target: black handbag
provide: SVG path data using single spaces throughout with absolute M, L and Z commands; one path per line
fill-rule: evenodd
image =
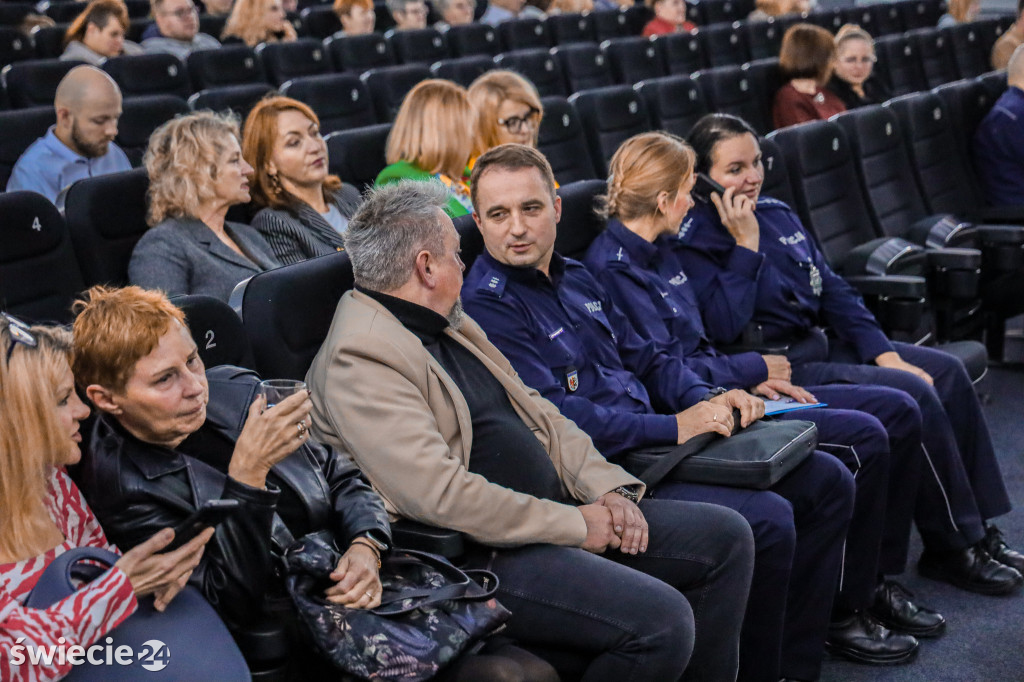
M 93 657 L 103 663 L 75 665 L 63 679 L 75 682 L 126 682 L 155 678 L 185 682 L 205 679 L 232 682 L 252 679 L 245 660 L 219 616 L 196 588 L 189 586 L 178 593 L 162 613 L 155 610 L 152 597 L 139 598 L 137 611 L 93 645 L 103 649 Z M 48 565 L 26 600 L 26 607 L 43 609 L 75 593 L 83 583 L 97 578 L 121 557 L 113 553 L 96 547 L 79 547 L 60 554 Z M 125 645 L 132 649 L 131 664 L 106 663 L 106 650 L 116 651 Z
M 775 421 L 757 421 L 727 438 L 715 433 L 705 433 L 692 438 L 681 445 L 647 449 L 626 453 L 624 467 L 650 487 L 664 480 L 710 484 L 763 490 L 771 487 L 809 456 L 817 446 L 817 429 L 814 423 L 797 420 L 779 420 Z M 738 410 L 734 415 L 735 423 L 739 424 Z
M 462 571 L 440 557 L 418 551 L 397 549 L 383 560 L 381 575 L 383 592 L 380 606 L 372 610 L 348 608 L 325 600 L 324 591 L 334 583 L 328 578 L 342 556 L 321 532 L 295 540 L 283 555 L 286 586 L 306 633 L 319 653 L 337 668 L 361 679 L 416 681 L 429 679 L 459 656 L 502 627 L 512 614 L 494 599 L 498 584 L 497 577 L 489 571 L 479 570 Z

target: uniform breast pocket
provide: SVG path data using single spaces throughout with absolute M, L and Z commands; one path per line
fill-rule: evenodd
M 579 344 L 574 342 L 571 334 L 563 327 L 559 327 L 546 333 L 548 340 L 542 351 L 543 361 L 553 370 L 558 370 L 576 364 L 579 350 Z

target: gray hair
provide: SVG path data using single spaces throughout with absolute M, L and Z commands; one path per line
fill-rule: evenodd
M 385 5 L 391 14 L 404 11 L 406 5 L 419 1 L 417 0 L 385 0 Z
M 424 250 L 440 256 L 444 251 L 444 238 L 448 230 L 438 214 L 447 204 L 449 197 L 447 188 L 439 181 L 403 180 L 370 189 L 366 194 L 362 204 L 350 221 L 344 237 L 345 246 L 352 263 L 355 283 L 364 288 L 385 293 L 397 289 L 407 282 L 414 269 L 416 254 Z
M 447 10 L 448 5 L 451 0 L 432 0 L 432 4 L 434 8 L 439 14 L 443 14 Z M 470 0 L 470 4 L 475 8 L 477 4 L 476 0 Z

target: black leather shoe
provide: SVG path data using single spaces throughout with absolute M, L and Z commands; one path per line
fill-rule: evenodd
M 1010 548 L 1005 541 L 1000 530 L 993 525 L 986 526 L 986 537 L 979 543 L 995 560 L 1024 574 L 1024 555 Z
M 975 546 L 952 552 L 923 551 L 917 567 L 921 575 L 934 580 L 946 582 L 965 590 L 988 595 L 1003 595 L 1017 590 L 1024 581 L 1020 572 L 995 560 L 982 547 Z
M 897 582 L 887 580 L 880 583 L 876 588 L 873 604 L 870 609 L 871 614 L 884 625 L 890 629 L 900 633 L 912 635 L 919 638 L 928 638 L 941 636 L 945 632 L 946 622 L 942 615 L 932 610 L 914 604 L 910 599 L 913 594 Z
M 894 633 L 890 631 L 865 611 L 860 611 L 844 620 L 830 624 L 826 641 L 826 650 L 833 655 L 839 656 L 854 662 L 875 665 L 893 665 L 912 661 L 918 653 L 919 643 L 913 636 Z

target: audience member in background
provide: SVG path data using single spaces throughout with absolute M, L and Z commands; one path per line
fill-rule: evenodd
M 233 8 L 234 0 L 203 0 L 202 4 L 204 9 L 204 14 L 209 16 L 220 17 L 227 17 Z
M 295 29 L 287 19 L 281 0 L 237 0 L 225 25 L 222 38 L 225 42 L 241 42 L 251 47 L 264 43 L 295 41 L 297 37 Z
M 486 9 L 479 21 L 485 24 L 496 26 L 508 20 L 519 18 L 526 5 L 525 0 L 490 0 Z
M 313 110 L 303 103 L 287 97 L 277 96 L 261 100 L 250 112 L 244 126 L 243 157 L 254 169 L 251 195 L 256 205 L 263 207 L 252 220 L 252 226 L 260 232 L 281 264 L 288 264 L 341 250 L 344 245 L 342 235 L 360 202 L 360 194 L 354 186 L 342 184 L 338 177 L 329 174 L 327 148 L 319 129 L 319 121 Z
M 205 294 L 227 301 L 235 285 L 240 281 L 279 264 L 265 240 L 251 226 L 225 221 L 229 207 L 250 202 L 249 178 L 253 170 L 242 156 L 238 140 L 238 125 L 232 118 L 206 111 L 177 117 L 159 127 L 151 136 L 144 160 L 149 177 L 149 209 L 147 219 L 151 227 L 135 246 L 129 264 L 130 283 L 165 292 L 169 295 Z
M 477 114 L 479 143 L 481 153 L 499 145 L 512 142 L 535 147 L 543 114 L 543 107 L 536 89 L 531 82 L 516 72 L 505 70 L 493 70 L 480 75 L 468 88 L 468 97 Z
M 446 212 L 453 217 L 472 212 L 469 189 L 462 179 L 468 162 L 477 146 L 476 136 L 477 116 L 465 88 L 450 81 L 438 79 L 428 79 L 417 84 L 404 99 L 389 135 L 386 150 L 387 165 L 377 177 L 374 184 L 381 185 L 403 179 L 423 180 L 438 179 L 448 188 L 449 196 Z
M 891 97 L 891 91 L 872 73 L 876 58 L 873 40 L 868 33 L 856 25 L 846 24 L 840 28 L 835 37 L 837 56 L 834 72 L 826 88 L 836 95 L 844 104 L 847 110 L 863 106 L 882 103 Z
M 68 28 L 65 38 L 65 49 L 59 58 L 63 61 L 74 60 L 82 61 L 98 66 L 108 58 L 117 56 L 141 54 L 143 50 L 138 44 L 124 39 L 129 25 L 129 18 L 127 9 L 122 0 L 92 0 Z
M 973 146 L 974 164 L 987 202 L 991 205 L 1024 205 L 1024 101 L 1024 47 L 1018 46 L 1011 56 L 1007 69 L 1007 88 L 979 125 L 974 135 Z
M 627 9 L 635 4 L 633 0 L 594 0 L 594 9 L 600 11 L 615 11 Z
M 49 129 L 45 136 L 33 142 L 16 162 L 7 185 L 7 191 L 26 190 L 42 194 L 62 211 L 64 206 L 64 190 L 77 180 L 132 169 L 127 156 L 113 141 L 118 133 L 118 121 L 122 112 L 122 98 L 118 86 L 110 76 L 94 66 L 80 65 L 71 69 L 59 83 L 55 95 L 56 124 Z
M 998 70 L 1007 68 L 1011 56 L 1018 46 L 1024 43 L 1024 0 L 1018 0 L 1017 7 L 1017 19 L 996 41 L 992 49 L 990 58 L 992 69 Z
M 755 4 L 755 8 L 748 16 L 748 21 L 765 21 L 770 18 L 784 16 L 791 14 L 802 14 L 810 11 L 811 8 L 809 0 L 756 0 Z
M 591 12 L 594 8 L 594 4 L 593 0 L 553 0 L 550 5 L 547 12 L 548 15 L 561 14 L 583 14 Z
M 78 397 L 69 363 L 71 335 L 64 329 L 26 325 L 0 312 L 0 351 L 6 354 L 0 365 L 0 519 L 0 680 L 58 680 L 73 669 L 64 656 L 22 666 L 12 665 L 10 651 L 16 643 L 30 649 L 51 650 L 59 644 L 89 648 L 135 611 L 138 597 L 153 593 L 157 610 L 162 610 L 182 588 L 198 562 L 213 531 L 207 530 L 175 551 L 159 554 L 174 538 L 168 524 L 154 525 L 148 534 L 139 535 L 139 544 L 99 577 L 46 609 L 21 606 L 50 563 L 62 553 L 77 547 L 94 547 L 120 553 L 107 539 L 91 509 L 64 469 L 81 460 L 79 424 L 90 412 Z
M 826 119 L 847 109 L 841 99 L 825 87 L 832 75 L 836 60 L 836 47 L 833 35 L 825 29 L 808 23 L 799 23 L 789 28 L 785 33 L 780 51 L 779 68 L 782 76 L 789 81 L 779 89 L 775 96 L 773 106 L 773 124 L 776 129 L 808 121 Z
M 282 7 L 287 15 L 291 15 L 298 12 L 298 0 L 282 0 Z
M 444 30 L 452 26 L 465 25 L 473 23 L 475 14 L 476 4 L 476 0 L 435 0 L 434 5 L 435 9 L 441 16 L 441 20 L 435 23 L 434 27 L 440 30 Z
M 697 27 L 686 18 L 686 4 L 684 0 L 645 0 L 645 4 L 653 10 L 655 17 L 644 26 L 642 35 L 648 37 L 652 36 L 693 30 Z
M 352 457 L 379 491 L 393 514 L 435 526 L 458 530 L 474 541 L 464 560 L 469 567 L 487 566 L 499 576 L 499 599 L 513 612 L 506 632 L 518 640 L 557 654 L 586 658 L 582 679 L 589 681 L 678 680 L 689 658 L 689 680 L 735 680 L 738 635 L 750 577 L 751 531 L 735 512 L 709 505 L 643 499 L 640 481 L 603 458 L 586 435 L 523 382 L 475 322 L 463 315 L 459 301 L 463 265 L 459 257 L 459 236 L 443 210 L 448 196 L 438 183 L 405 182 L 372 190 L 351 223 L 347 241 L 357 287 L 342 296 L 329 334 L 306 375 L 315 404 L 311 414 L 316 435 Z
M 428 9 L 424 0 L 386 0 L 386 6 L 395 22 L 394 31 L 421 29 L 426 28 L 427 23 Z
M 709 114 L 696 123 L 688 138 L 698 157 L 696 168 L 727 188 L 720 204 L 700 203 L 688 213 L 679 234 L 679 251 L 686 274 L 695 291 L 710 342 L 734 344 L 750 324 L 756 325 L 765 342 L 790 344 L 791 381 L 799 386 L 839 383 L 889 387 L 910 395 L 920 408 L 925 462 L 914 516 L 925 547 L 917 566 L 921 575 L 982 594 L 1003 594 L 1018 590 L 1023 582 L 1024 556 L 1008 547 L 999 530 L 988 521 L 1012 509 L 976 391 L 961 361 L 939 349 L 889 340 L 857 292 L 827 265 L 813 237 L 790 207 L 779 201 L 760 197 L 764 174 L 758 137 L 745 121 L 725 114 Z
M 981 5 L 981 0 L 949 0 L 947 12 L 940 17 L 937 25 L 939 28 L 974 21 L 980 11 Z
M 199 32 L 198 12 L 192 0 L 150 0 L 155 29 L 154 35 L 145 35 L 141 45 L 146 52 L 172 54 L 184 61 L 192 51 L 217 48 L 221 45 L 218 40 L 212 36 Z
M 343 28 L 334 34 L 334 37 L 365 35 L 374 32 L 376 17 L 373 0 L 334 0 L 333 9 Z

